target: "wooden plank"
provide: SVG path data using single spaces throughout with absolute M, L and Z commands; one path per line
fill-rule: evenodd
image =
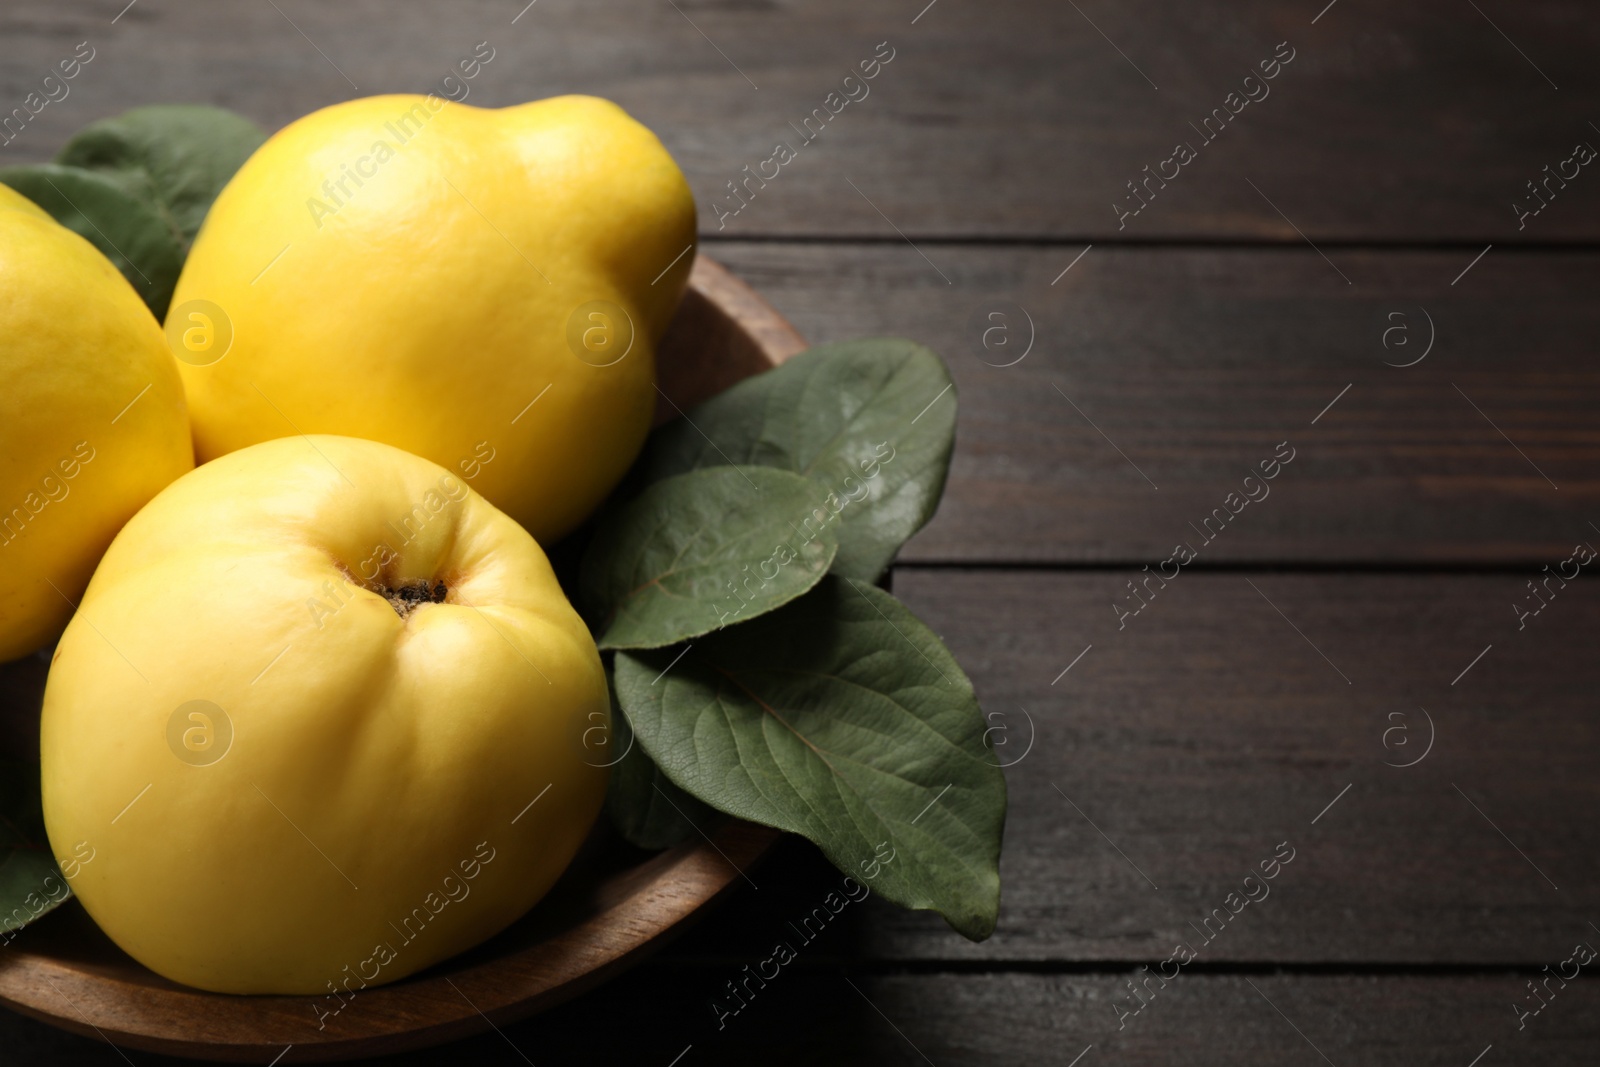
M 1227 908 L 1200 956 L 1207 962 L 1542 964 L 1595 920 L 1587 887 L 1600 883 L 1600 790 L 1594 771 L 1600 728 L 1592 712 L 1600 675 L 1592 639 L 1600 625 L 1600 592 L 1589 580 L 1551 584 L 1551 602 L 1520 631 L 1511 607 L 1537 572 L 1489 576 L 1182 573 L 1120 629 L 1113 607 L 1133 572 L 1054 573 L 899 569 L 893 589 L 946 642 L 970 674 L 993 727 L 1010 792 L 999 927 L 988 943 L 965 943 L 936 919 L 889 908 L 862 909 L 859 959 L 1160 962 L 1178 939 L 1198 940 L 1213 909 Z M 1286 840 L 1295 854 L 1254 902 L 1233 908 L 1226 898 Z
M 1113 1006 L 1129 1004 L 1128 973 L 1062 974 L 1015 973 L 870 975 L 815 968 L 798 958 L 719 1027 L 710 1001 L 755 958 L 697 968 L 650 966 L 549 1014 L 438 1049 L 361 1061 L 377 1067 L 420 1067 L 446 1061 L 495 1067 L 606 1063 L 695 1065 L 936 1064 L 940 1067 L 1055 1064 L 1153 1063 L 1227 1067 L 1243 1064 L 1359 1064 L 1381 1067 L 1466 1067 L 1489 1047 L 1482 1064 L 1590 1065 L 1600 1048 L 1594 1029 L 1600 994 L 1592 981 L 1550 982 L 1551 998 L 1539 1015 L 1519 1021 L 1512 1004 L 1531 1002 L 1528 973 L 1430 976 L 1181 973 L 1163 989 L 1151 979 L 1152 996 L 1141 1013 L 1123 1018 Z M 45 1029 L 30 1019 L 0 1015 L 0 1038 L 17 1064 L 124 1062 L 102 1042 Z M 139 1064 L 179 1066 L 193 1061 L 136 1053 Z M 297 1063 L 295 1048 L 281 1062 Z
M 908 561 L 1160 562 L 1184 540 L 1202 546 L 1198 527 L 1233 493 L 1269 493 L 1200 550 L 1200 562 L 1555 562 L 1581 538 L 1600 539 L 1600 366 L 1592 356 L 1600 325 L 1600 254 L 1493 250 L 1456 282 L 1472 253 L 1340 251 L 1329 253 L 1352 286 L 1313 250 L 1116 248 L 1097 245 L 1073 264 L 1082 247 L 925 247 L 951 285 L 908 246 L 717 243 L 714 253 L 775 303 L 812 342 L 885 334 L 907 334 L 940 350 L 954 372 L 961 404 L 955 460 L 941 512 L 901 556 Z M 1268 486 L 1243 480 L 1285 440 L 1295 457 Z M 1012 346 L 980 347 L 991 313 L 1007 315 Z
M 1581 0 L 1548 0 L 1520 5 L 1405 5 L 1345 0 L 1326 11 L 1267 2 L 1188 4 L 1180 14 L 1156 0 L 1125 3 L 878 4 L 639 4 L 616 0 L 457 0 L 444 19 L 435 4 L 282 0 L 275 4 L 178 6 L 143 0 L 114 19 L 101 0 L 9 4 L 0 21 L 7 59 L 0 73 L 0 105 L 9 113 L 83 40 L 96 51 L 61 101 L 45 105 L 2 154 L 12 161 L 44 159 L 85 122 L 145 102 L 209 102 L 235 108 L 274 129 L 309 111 L 353 96 L 441 87 L 451 68 L 485 40 L 495 57 L 466 87 L 468 104 L 502 106 L 571 91 L 611 96 L 660 133 L 690 175 L 708 233 L 719 231 L 718 201 L 785 142 L 794 153 L 723 226 L 729 235 L 929 236 L 1110 239 L 1237 238 L 1283 241 L 1563 242 L 1600 240 L 1600 178 L 1574 163 L 1548 186 L 1549 207 L 1522 219 L 1513 204 L 1539 205 L 1525 185 L 1571 158 L 1577 141 L 1600 145 L 1586 102 L 1594 97 L 1600 27 Z M 826 101 L 880 44 L 894 59 L 867 84 L 851 83 L 856 103 Z M 1269 82 L 1244 82 L 1277 54 L 1294 56 Z M 806 141 L 799 127 L 818 108 L 827 118 Z M 1170 161 L 1181 142 L 1196 154 L 1186 166 Z

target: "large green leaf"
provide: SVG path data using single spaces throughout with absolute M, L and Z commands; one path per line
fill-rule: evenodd
M 24 763 L 10 758 L 0 758 L 0 934 L 8 934 L 53 909 L 70 896 L 70 891 L 53 857 L 46 839 L 41 811 L 39 769 L 37 764 Z
M 107 176 L 138 197 L 154 204 L 181 239 L 186 253 L 214 199 L 239 168 L 266 139 L 266 134 L 249 119 L 219 108 L 191 105 L 161 105 L 138 108 L 91 124 L 71 139 L 55 159 L 58 164 L 91 170 Z
M 640 465 L 639 477 L 648 482 L 695 468 L 730 463 L 753 463 L 794 471 L 817 481 L 840 518 L 839 549 L 833 572 L 871 582 L 879 577 L 901 545 L 933 515 L 942 493 L 953 443 L 956 409 L 953 384 L 943 363 L 933 351 L 905 339 L 862 340 L 818 346 L 789 360 L 772 371 L 744 380 L 653 433 Z
M 859 878 L 874 876 L 871 886 L 888 900 L 913 908 L 938 910 L 957 931 L 974 940 L 990 935 L 996 920 L 999 892 L 998 861 L 1005 808 L 1005 781 L 984 741 L 984 723 L 970 683 L 940 641 L 892 596 L 866 584 L 830 576 L 808 595 L 774 612 L 696 642 L 675 664 L 676 649 L 618 653 L 615 666 L 616 693 L 640 743 L 668 777 L 691 794 L 729 814 L 801 834 L 816 843 L 838 868 Z
M 604 649 L 660 647 L 696 637 L 774 609 L 809 590 L 826 573 L 838 550 L 835 516 L 827 510 L 815 484 L 804 477 L 771 468 L 722 466 L 698 470 L 662 480 L 602 519 L 584 559 L 579 585 Z
M 158 318 L 163 318 L 187 252 L 180 237 L 151 201 L 141 198 L 114 179 L 103 174 L 52 164 L 0 168 L 0 181 L 30 199 L 62 224 L 94 244 L 122 273 Z

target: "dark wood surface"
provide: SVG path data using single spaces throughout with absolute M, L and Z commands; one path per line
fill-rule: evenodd
M 505 1063 L 1194 1064 L 1591 1064 L 1600 1058 L 1600 1012 L 1588 967 L 1533 1017 L 1527 985 L 1600 936 L 1595 638 L 1600 612 L 1589 568 L 1520 628 L 1513 606 L 1581 540 L 1600 545 L 1600 370 L 1596 370 L 1600 173 L 1587 166 L 1520 228 L 1514 205 L 1581 140 L 1600 148 L 1594 102 L 1600 15 L 1581 2 L 1289 3 L 731 3 L 519 2 L 184 5 L 124 0 L 53 0 L 0 10 L 0 94 L 15 100 L 80 39 L 99 50 L 72 90 L 0 154 L 42 160 L 83 123 L 141 102 L 201 100 L 239 109 L 270 128 L 357 92 L 425 91 L 480 39 L 498 49 L 467 102 L 497 106 L 571 90 L 611 96 L 657 130 L 685 168 L 701 205 L 704 248 L 760 290 L 814 342 L 883 332 L 917 337 L 945 354 L 961 393 L 957 451 L 944 507 L 894 569 L 893 589 L 951 645 L 1004 734 L 1010 792 L 1000 929 L 971 946 L 933 920 L 869 902 L 832 929 L 721 1030 L 708 1004 L 837 878 L 811 847 L 791 841 L 752 873 L 754 882 L 661 957 L 566 1006 L 445 1049 L 380 1061 Z M 896 57 L 795 161 L 719 230 L 717 198 L 885 40 Z M 1296 58 L 1121 230 L 1112 205 L 1285 39 Z M 1284 840 L 1296 858 L 1120 1031 L 1116 999 L 1141 966 L 1156 966 Z M 1163 560 L 1284 440 L 1296 459 L 1142 610 L 1120 622 L 1112 602 Z M 0 1019 L 7 1063 L 123 1063 L 113 1048 L 9 1015 Z M 982 347 L 991 311 L 1006 312 L 1015 348 Z M 1014 360 L 1030 317 L 1035 346 Z
M 957 451 L 941 513 L 901 555 L 917 562 L 1158 563 L 1283 440 L 1296 452 L 1259 507 L 1251 506 L 1203 554 L 1204 562 L 1391 563 L 1555 563 L 1600 520 L 1600 363 L 1593 358 L 1600 327 L 1600 254 L 1494 249 L 1455 286 L 1450 284 L 1478 251 L 1331 250 L 1350 287 L 1310 248 L 1158 249 L 1098 244 L 1052 285 L 1085 246 L 926 245 L 950 286 L 907 245 L 732 243 L 711 245 L 717 255 L 769 297 L 814 341 L 889 333 L 909 334 L 944 352 L 961 396 Z M 981 345 L 986 314 L 1007 315 L 1015 352 Z
M 711 232 L 718 226 L 710 206 L 745 165 L 763 160 L 882 41 L 895 58 L 723 232 L 743 236 L 898 238 L 886 217 L 914 238 L 1299 240 L 1292 223 L 1314 240 L 1468 242 L 1594 240 L 1600 231 L 1600 177 L 1585 172 L 1521 231 L 1510 202 L 1583 139 L 1591 139 L 1600 30 L 1583 0 L 1553 0 L 1517 5 L 1342 0 L 1312 25 L 1326 1 L 1168 4 L 1008 0 L 979 4 L 942 0 L 918 18 L 927 1 L 790 3 L 712 0 L 540 0 L 512 25 L 523 4 L 510 0 L 455 0 L 452 4 L 274 1 L 216 5 L 140 0 L 112 27 L 116 0 L 32 0 L 0 11 L 6 61 L 0 91 L 20 98 L 60 53 L 87 38 L 100 50 L 59 110 L 52 104 L 8 152 L 41 159 L 84 120 L 143 101 L 209 98 L 274 128 L 332 101 L 384 92 L 428 90 L 482 39 L 497 50 L 465 102 L 499 106 L 575 90 L 612 97 L 659 132 L 689 174 Z M 1154 171 L 1180 141 L 1194 142 L 1198 157 L 1125 228 L 1111 206 L 1148 164 Z M 1295 57 L 1208 145 L 1194 128 L 1286 40 Z

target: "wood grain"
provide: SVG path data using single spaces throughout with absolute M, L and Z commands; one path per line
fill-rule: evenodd
M 1491 1045 L 1480 1067 L 1498 1063 L 1585 1067 L 1593 1063 L 1593 1027 L 1600 1000 L 1593 981 L 1551 982 L 1552 1000 L 1520 1030 L 1513 1003 L 1531 1001 L 1526 983 L 1544 974 L 1506 971 L 1477 975 L 1282 974 L 1263 969 L 1232 975 L 1185 970 L 1163 990 L 1152 980 L 1155 997 L 1119 1030 L 1114 1004 L 1125 1004 L 1133 968 L 1106 973 L 924 973 L 885 975 L 793 964 L 719 1030 L 710 1000 L 755 957 L 700 967 L 649 965 L 553 1014 L 510 1025 L 451 1046 L 447 1062 L 436 1050 L 386 1056 L 368 1061 L 373 1067 L 422 1067 L 443 1062 L 505 1067 L 624 1063 L 696 1065 L 935 1065 L 943 1067 L 1067 1066 L 1093 1046 L 1076 1065 L 1181 1063 L 1198 1067 L 1353 1065 L 1380 1067 L 1466 1067 Z M 8 1050 L 29 1063 L 123 1064 L 105 1042 L 68 1038 L 22 1018 L 0 1019 Z M 135 1053 L 139 1065 L 179 1067 L 185 1061 Z M 1566 959 L 1579 935 L 1552 949 L 1556 965 Z M 297 1063 L 298 1047 L 285 1054 L 283 1065 Z
M 1205 550 L 1202 562 L 1402 563 L 1545 563 L 1560 559 L 1600 521 L 1600 366 L 1592 356 L 1600 326 L 1600 254 L 1493 250 L 1453 286 L 1474 253 L 1342 250 L 1328 253 L 1353 286 L 1311 250 L 1094 248 L 1061 275 L 1083 248 L 925 247 L 951 285 L 909 246 L 717 243 L 714 251 L 769 297 L 815 342 L 885 334 L 906 334 L 937 349 L 951 367 L 959 395 L 958 445 L 941 511 L 900 557 L 916 562 L 1157 563 L 1285 440 L 1297 451 L 1259 506 L 1252 506 Z M 1008 315 L 1012 348 L 980 346 L 991 313 Z M 1035 343 L 1019 363 L 1029 330 Z
M 1009 811 L 1002 860 L 1003 903 L 996 934 L 981 945 L 962 942 L 933 918 L 881 908 L 859 915 L 862 960 L 1160 961 L 1205 919 L 1281 841 L 1297 850 L 1259 903 L 1247 905 L 1201 955 L 1207 961 L 1368 964 L 1537 965 L 1588 928 L 1600 872 L 1600 788 L 1593 770 L 1600 732 L 1592 710 L 1600 669 L 1591 649 L 1600 620 L 1600 592 L 1588 578 L 1550 586 L 1552 601 L 1520 631 L 1511 606 L 1538 572 L 1484 575 L 1181 573 L 1120 629 L 1112 605 L 1143 572 L 959 571 L 901 567 L 893 591 L 944 640 L 972 678 L 1008 768 Z M 1425 710 L 1437 730 L 1431 752 L 1412 768 L 1428 742 Z
M 612 97 L 660 134 L 691 178 L 705 231 L 736 235 L 845 235 L 899 242 L 895 227 L 913 237 L 1122 240 L 1406 241 L 1446 241 L 1476 250 L 1485 243 L 1594 241 L 1600 234 L 1600 177 L 1583 169 L 1538 216 L 1520 223 L 1514 205 L 1583 139 L 1600 147 L 1592 112 L 1600 29 L 1581 0 L 1551 0 L 1512 6 L 1343 0 L 1318 18 L 1319 3 L 1080 3 L 1016 0 L 981 5 L 736 2 L 644 5 L 617 0 L 465 0 L 450 4 L 356 2 L 201 5 L 142 0 L 111 23 L 119 5 L 95 0 L 54 0 L 48 5 L 9 5 L 0 17 L 0 105 L 17 107 L 57 60 L 88 39 L 97 53 L 59 104 L 49 104 L 1 154 L 19 162 L 45 159 L 86 122 L 146 102 L 206 102 L 238 109 L 272 130 L 324 105 L 373 93 L 430 91 L 483 40 L 496 56 L 466 87 L 469 105 L 502 106 L 572 91 Z M 1286 40 L 1295 58 L 1207 142 L 1197 129 L 1228 97 Z M 885 41 L 893 60 L 807 143 L 796 130 Z M 783 141 L 798 153 L 719 229 L 717 204 Z M 1122 224 L 1112 203 L 1134 204 L 1127 184 L 1159 171 L 1181 141 L 1199 153 L 1165 188 L 1151 183 L 1149 206 Z

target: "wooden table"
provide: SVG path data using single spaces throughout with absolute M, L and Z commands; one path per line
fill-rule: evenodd
M 910 0 L 906 3 L 586 0 L 192 4 L 115 0 L 37 0 L 0 11 L 0 102 L 8 109 L 81 40 L 97 50 L 80 77 L 3 151 L 14 161 L 43 160 L 85 122 L 146 101 L 206 101 L 238 109 L 270 128 L 352 95 L 430 89 L 481 40 L 495 49 L 468 101 L 494 107 L 573 90 L 613 97 L 659 133 L 689 174 L 702 210 L 703 247 L 761 290 L 813 340 L 907 334 L 944 353 L 960 390 L 959 444 L 943 509 L 895 567 L 893 589 L 947 641 L 971 674 L 1011 767 L 1001 922 L 992 940 L 968 945 L 933 919 L 869 903 L 851 911 L 721 1029 L 708 1003 L 838 879 L 809 846 L 786 844 L 743 894 L 650 964 L 564 1008 L 444 1051 L 452 1061 L 477 1063 L 800 1064 L 1594 1064 L 1600 1057 L 1600 992 L 1568 962 L 1579 943 L 1600 946 L 1595 563 L 1573 579 L 1575 544 L 1600 544 L 1600 301 L 1600 171 L 1570 161 L 1577 142 L 1600 146 L 1595 86 L 1600 19 L 1578 0 L 1286 3 Z M 5 1063 L 121 1063 L 117 1050 L 0 1015 Z M 826 98 L 874 54 L 893 56 L 836 116 Z M 729 193 L 781 141 L 801 146 L 776 179 Z M 1264 861 L 1292 854 L 1270 882 L 1244 881 Z

